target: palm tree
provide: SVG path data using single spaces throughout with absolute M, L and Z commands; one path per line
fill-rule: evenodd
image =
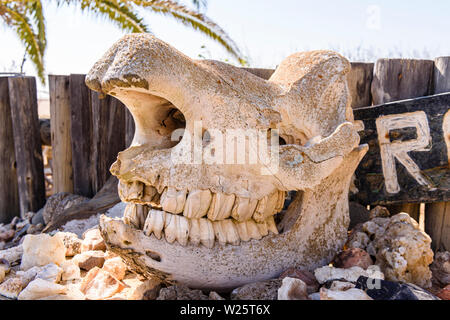
M 161 14 L 172 18 L 188 27 L 192 28 L 215 40 L 221 45 L 235 58 L 242 64 L 246 63 L 237 46 L 222 28 L 199 11 L 206 6 L 207 0 L 191 0 L 196 10 L 191 9 L 175 0 L 55 0 L 58 5 L 75 5 L 80 6 L 82 11 L 92 12 L 96 15 L 105 17 L 124 31 L 139 33 L 151 32 L 149 28 L 136 12 L 138 8 L 143 8 L 157 14 Z M 0 0 L 0 16 L 6 24 L 14 30 L 24 45 L 26 54 L 36 68 L 39 79 L 45 84 L 44 56 L 47 44 L 46 35 L 46 28 L 42 0 Z

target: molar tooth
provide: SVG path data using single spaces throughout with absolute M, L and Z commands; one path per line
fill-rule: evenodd
M 227 242 L 227 238 L 225 230 L 223 228 L 222 221 L 215 221 L 211 224 L 213 224 L 214 233 L 216 238 L 220 244 L 225 245 Z
M 236 200 L 233 207 L 231 216 L 236 220 L 240 221 L 244 221 L 249 220 L 252 216 L 255 210 L 258 203 L 257 199 L 244 198 L 240 197 L 236 197 Z
M 250 237 L 247 228 L 247 224 L 244 220 L 244 222 L 235 222 L 236 228 L 237 230 L 241 241 L 249 241 L 250 239 Z
M 168 188 L 164 190 L 163 194 L 161 196 L 161 205 L 164 211 L 176 214 L 183 212 L 184 204 L 185 206 L 186 196 L 186 190 L 177 191 L 175 188 L 169 187 Z
M 189 193 L 186 201 L 183 215 L 189 218 L 194 218 L 192 219 L 200 218 L 206 215 L 209 207 L 211 203 L 212 196 L 210 190 L 194 190 Z
M 257 226 L 260 234 L 264 237 L 264 236 L 268 235 L 268 227 L 266 222 L 262 222 L 264 223 L 256 223 Z
M 165 213 L 164 211 L 156 210 L 149 210 L 146 221 L 145 222 L 143 230 L 146 235 L 150 236 L 153 231 L 153 233 L 157 239 L 161 239 L 165 221 Z
M 154 197 L 158 194 L 156 188 L 153 188 L 155 187 L 149 185 L 145 185 L 144 188 L 143 195 L 141 199 L 141 201 L 145 202 L 150 203 Z
M 165 221 L 165 226 L 164 230 L 165 238 L 168 243 L 172 243 L 176 240 L 177 236 L 176 229 L 176 221 L 174 218 L 177 216 L 167 213 L 166 212 Z
M 224 230 L 226 234 L 227 242 L 231 244 L 232 245 L 239 245 L 240 241 L 240 239 L 238 231 L 235 225 L 231 219 L 221 220 L 222 226 L 222 230 Z
M 230 217 L 234 202 L 235 198 L 234 194 L 217 193 L 213 195 L 213 196 L 210 208 L 207 215 L 209 219 L 213 221 L 226 219 L 226 218 Z
M 262 237 L 261 233 L 259 231 L 258 227 L 256 223 L 253 219 L 246 221 L 248 234 L 251 239 L 253 239 L 260 240 Z
M 119 185 L 118 190 L 120 198 L 124 201 L 140 200 L 141 199 L 143 195 L 144 185 L 143 183 L 138 181 L 134 181 L 129 183 L 124 183 L 120 181 L 119 180 Z
M 269 217 L 268 217 L 265 222 L 268 228 L 268 230 L 275 234 L 279 234 L 275 221 L 273 216 Z
M 142 229 L 144 226 L 147 216 L 148 211 L 148 207 L 144 205 L 135 204 L 133 203 L 129 203 L 126 207 L 124 213 L 123 221 L 127 224 L 132 226 L 138 229 Z
M 191 219 L 190 222 L 191 222 L 190 227 L 189 235 L 189 239 L 192 244 L 196 245 L 200 244 L 201 240 L 200 221 L 200 219 Z
M 177 240 L 181 245 L 186 246 L 188 241 L 190 227 L 189 226 L 189 220 L 186 218 L 182 216 L 176 215 L 178 216 L 174 216 L 174 217 L 176 221 L 177 236 Z
M 253 216 L 253 219 L 257 222 L 263 222 L 270 216 L 274 214 L 278 201 L 278 191 L 276 191 L 264 197 L 260 200 L 259 201 L 255 212 Z
M 199 219 L 200 231 L 200 235 L 201 243 L 207 247 L 211 249 L 214 245 L 214 231 L 212 223 L 210 220 L 204 218 L 200 218 L 202 219 Z

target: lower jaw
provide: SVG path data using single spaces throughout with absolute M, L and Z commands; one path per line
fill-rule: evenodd
M 239 245 L 226 245 L 216 244 L 211 248 L 201 245 L 188 244 L 184 247 L 176 241 L 170 243 L 163 239 L 159 239 L 153 234 L 146 236 L 144 231 L 126 224 L 120 219 L 112 219 L 102 215 L 100 222 L 100 230 L 105 240 L 108 249 L 120 255 L 134 271 L 146 277 L 157 277 L 168 283 L 180 282 L 192 288 L 221 291 L 228 291 L 236 287 L 253 282 L 276 278 L 286 269 L 293 267 L 311 270 L 329 263 L 337 251 L 342 248 L 347 239 L 347 230 L 349 222 L 348 207 L 348 191 L 352 174 L 367 150 L 367 146 L 361 146 L 350 153 L 339 168 L 313 188 L 297 194 L 277 224 L 280 234 L 270 233 L 258 240 L 241 241 Z
M 100 223 L 100 229 L 106 241 L 108 249 L 120 255 L 134 271 L 147 277 L 157 277 L 168 283 L 175 283 L 180 282 L 192 288 L 215 290 L 219 292 L 229 291 L 238 286 L 251 282 L 264 280 L 276 277 L 287 268 L 301 266 L 309 269 L 321 266 L 331 259 L 336 249 L 343 246 L 346 236 L 346 226 L 340 226 L 339 222 L 343 217 L 345 209 L 339 210 L 338 215 L 332 215 L 332 219 L 327 221 L 315 216 L 312 212 L 305 214 L 299 223 L 298 215 L 304 213 L 302 209 L 302 195 L 298 194 L 277 226 L 280 230 L 280 234 L 270 233 L 258 240 L 254 239 L 243 241 L 238 245 L 220 244 L 217 240 L 213 247 L 209 248 L 203 245 L 195 245 L 189 242 L 185 246 L 176 241 L 170 243 L 164 238 L 159 239 L 153 234 L 147 236 L 143 230 L 125 223 L 120 219 L 115 220 L 102 216 Z M 317 228 L 322 228 L 321 233 L 317 234 Z M 335 233 L 336 237 L 330 237 L 330 233 Z

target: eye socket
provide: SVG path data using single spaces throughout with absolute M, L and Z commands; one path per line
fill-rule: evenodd
M 181 140 L 184 134 L 184 130 L 186 127 L 186 121 L 184 116 L 182 112 L 174 106 L 170 104 L 167 111 L 160 121 L 160 128 L 157 132 L 162 136 L 166 136 L 169 141 L 170 138 L 169 148 L 173 147 L 178 144 Z

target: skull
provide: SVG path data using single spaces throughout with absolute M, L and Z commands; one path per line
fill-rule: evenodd
M 207 60 L 192 60 L 164 42 L 148 34 L 131 34 L 122 38 L 93 66 L 85 81 L 91 89 L 115 96 L 127 106 L 134 118 L 136 129 L 132 145 L 120 153 L 110 171 L 119 178 L 119 195 L 127 205 L 122 219 L 101 218 L 100 229 L 109 249 L 121 255 L 134 270 L 148 277 L 156 276 L 167 282 L 179 282 L 195 288 L 223 291 L 251 282 L 273 278 L 289 267 L 314 268 L 328 263 L 346 241 L 348 222 L 348 191 L 352 174 L 367 150 L 367 145 L 359 145 L 359 136 L 353 118 L 346 78 L 350 65 L 346 59 L 332 51 L 317 51 L 294 54 L 285 59 L 267 81 L 244 70 L 222 62 Z M 244 156 L 246 160 L 230 162 L 216 160 L 223 159 L 220 147 L 233 145 L 229 140 L 219 143 L 223 134 L 243 131 L 249 133 L 241 142 L 247 147 L 255 136 L 267 142 L 267 150 L 277 150 L 275 167 L 263 161 L 248 161 L 254 154 L 251 148 L 236 152 L 236 157 Z M 178 140 L 173 138 L 173 132 L 182 132 Z M 289 205 L 288 196 L 295 194 Z

